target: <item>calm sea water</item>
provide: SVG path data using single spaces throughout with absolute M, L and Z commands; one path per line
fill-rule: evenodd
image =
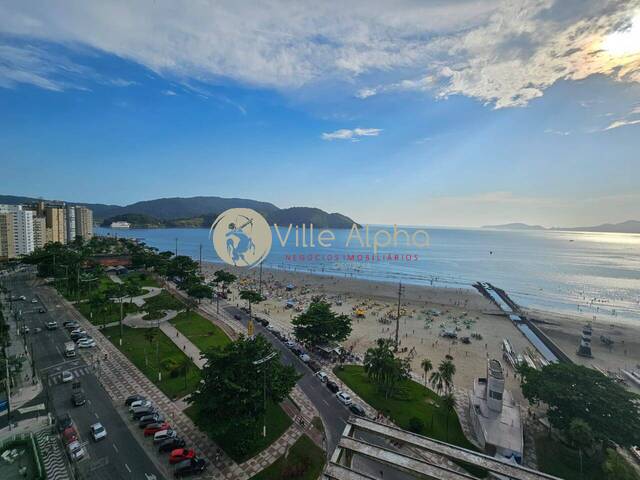
M 353 240 L 348 249 L 344 246 L 350 230 L 335 230 L 336 240 L 332 248 L 296 248 L 291 239 L 285 247 L 280 246 L 276 236 L 265 266 L 324 274 L 340 275 L 394 282 L 469 288 L 475 281 L 488 281 L 504 289 L 521 305 L 555 311 L 582 315 L 591 319 L 595 314 L 598 320 L 614 319 L 640 322 L 640 235 L 572 232 L 526 231 L 501 231 L 481 229 L 459 229 L 429 228 L 430 246 L 422 250 L 405 244 L 382 250 L 380 254 L 400 254 L 399 260 L 366 261 L 364 255 L 373 253 L 371 248 L 363 248 Z M 202 245 L 202 260 L 220 262 L 210 242 L 208 229 L 142 229 L 120 230 L 99 227 L 95 233 L 141 239 L 151 246 L 174 252 L 177 238 L 178 253 L 198 259 Z M 313 254 L 311 260 L 291 260 L 291 254 Z M 354 262 L 344 258 L 344 254 L 356 255 Z M 363 255 L 362 260 L 357 262 L 357 254 Z M 409 256 L 410 260 L 403 259 L 402 255 Z

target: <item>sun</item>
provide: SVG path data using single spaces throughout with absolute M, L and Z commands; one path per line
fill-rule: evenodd
M 640 53 L 640 13 L 633 18 L 630 28 L 622 31 L 615 32 L 605 37 L 602 43 L 602 48 L 608 53 L 613 56 L 626 56 Z

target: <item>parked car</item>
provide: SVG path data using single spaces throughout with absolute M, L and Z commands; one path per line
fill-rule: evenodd
M 309 355 L 305 353 L 303 353 L 300 355 L 300 359 L 305 363 L 308 363 L 311 359 Z
M 329 377 L 328 376 L 325 372 L 319 371 L 315 373 L 316 377 L 320 379 L 320 381 L 324 383 L 328 382 Z
M 177 437 L 177 433 L 174 430 L 170 429 L 165 429 L 167 430 L 162 430 L 155 433 L 154 436 L 154 444 L 157 444 L 166 439 L 169 438 Z
M 31 303 L 38 303 L 38 299 L 37 298 L 33 298 L 31 301 Z
M 322 365 L 314 360 L 312 360 L 308 362 L 307 365 L 314 373 L 316 373 L 322 369 Z
M 198 474 L 202 473 L 206 468 L 206 461 L 203 459 L 197 458 L 186 460 L 177 464 L 174 471 L 174 477 L 181 477 Z
M 366 413 L 364 409 L 360 405 L 353 403 L 352 402 L 349 406 L 349 410 L 357 416 L 366 417 Z
M 89 337 L 81 338 L 78 342 L 78 347 L 81 348 L 91 348 L 96 346 L 96 343 L 94 339 Z
M 147 398 L 143 396 L 138 394 L 135 394 L 130 396 L 125 399 L 125 406 L 131 406 L 131 403 L 136 402 L 134 401 L 144 400 Z
M 20 330 L 20 332 L 24 334 L 28 334 L 30 330 L 28 326 L 27 325 L 23 325 Z
M 88 337 L 89 336 L 88 333 L 84 332 L 85 333 L 81 333 L 71 334 L 70 336 L 71 338 L 76 344 L 81 340 Z
M 296 343 L 292 340 L 287 340 L 285 343 L 285 344 L 288 348 L 293 349 L 295 346 L 296 348 Z
M 74 377 L 72 373 L 70 371 L 66 370 L 61 373 L 61 379 L 63 383 L 66 383 L 72 381 Z
M 78 435 L 76 430 L 74 426 L 72 425 L 68 427 L 62 432 L 62 435 L 63 441 L 65 445 L 68 445 L 78 439 Z
M 129 410 L 132 411 L 136 408 L 141 407 L 150 407 L 153 403 L 149 400 L 145 399 L 143 400 L 139 400 L 135 401 L 130 404 Z
M 68 445 L 67 449 L 69 456 L 72 461 L 77 461 L 84 457 L 85 453 L 85 449 L 82 446 L 79 441 L 75 440 Z
M 50 330 L 53 330 L 58 328 L 58 325 L 56 321 L 49 321 L 51 322 L 46 322 L 46 328 Z
M 636 461 L 640 462 L 640 447 L 636 446 L 632 446 L 631 449 L 631 451 L 636 460 Z
M 155 413 L 155 414 L 143 416 L 139 421 L 139 427 L 141 428 L 145 428 L 150 425 L 154 423 L 161 423 L 165 421 L 165 419 L 161 414 L 157 413 Z
M 334 382 L 332 381 L 328 381 L 326 382 L 326 386 L 332 393 L 336 393 L 340 391 L 340 389 L 338 385 Z
M 57 418 L 57 427 L 59 432 L 62 432 L 73 425 L 72 419 L 68 413 L 66 413 L 61 416 Z
M 304 354 L 304 350 L 297 346 L 294 347 L 290 349 L 295 355 L 300 356 L 303 354 Z
M 159 422 L 148 425 L 144 430 L 143 433 L 145 437 L 148 436 L 155 435 L 157 432 L 170 429 L 170 425 L 166 422 Z
M 107 434 L 106 430 L 102 424 L 100 423 L 96 423 L 92 425 L 91 424 L 90 431 L 91 435 L 94 441 L 98 441 L 102 439 L 106 438 Z
M 38 311 L 41 314 L 45 313 L 46 311 L 44 308 L 40 307 Z
M 71 335 L 75 334 L 79 334 L 83 333 L 86 334 L 86 332 L 83 328 L 79 327 L 75 327 L 77 328 L 72 329 L 70 333 Z
M 183 448 L 187 445 L 184 439 L 180 437 L 172 437 L 174 438 L 169 438 L 159 443 L 158 448 L 159 453 L 165 453 L 170 452 L 178 448 Z
M 66 321 L 62 324 L 65 328 L 73 330 L 79 328 L 79 323 L 76 321 Z
M 152 414 L 157 413 L 156 409 L 150 406 L 146 407 L 135 407 L 132 413 L 132 418 L 135 420 L 139 420 L 141 417 Z
M 195 450 L 191 449 L 179 448 L 180 449 L 175 449 L 170 453 L 169 460 L 169 464 L 175 464 L 187 460 L 191 459 L 196 458 Z
M 345 392 L 339 391 L 336 395 L 336 396 L 340 402 L 347 406 L 351 405 L 353 403 L 349 394 Z

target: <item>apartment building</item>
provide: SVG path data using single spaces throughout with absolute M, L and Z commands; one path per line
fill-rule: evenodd
M 10 213 L 0 213 L 0 259 L 4 259 L 15 258 L 16 255 L 15 250 L 13 226 L 13 215 Z
M 65 214 L 66 216 L 65 220 L 66 222 L 66 238 L 69 243 L 74 241 L 76 237 L 76 207 L 71 205 L 67 205 Z
M 67 235 L 66 212 L 65 206 L 59 205 L 50 205 L 45 207 L 46 231 L 46 243 L 54 242 L 58 242 L 63 244 L 67 243 Z
M 30 254 L 34 249 L 34 239 L 33 224 L 34 212 L 32 211 L 23 209 L 21 205 L 0 205 L 0 214 L 6 216 L 4 223 L 11 223 L 11 233 L 5 225 L 4 230 L 3 239 L 6 236 L 3 249 L 9 258 Z M 12 242 L 9 239 L 9 232 L 13 236 Z
M 43 248 L 46 243 L 46 218 L 43 216 L 34 216 L 33 221 L 34 244 L 34 248 Z
M 75 206 L 75 235 L 80 236 L 84 241 L 91 239 L 93 235 L 93 215 L 92 211 L 86 207 L 82 206 Z

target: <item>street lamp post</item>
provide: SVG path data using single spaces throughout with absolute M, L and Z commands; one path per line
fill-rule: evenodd
M 253 365 L 257 367 L 257 366 L 264 365 L 263 372 L 263 403 L 264 401 L 263 408 L 264 409 L 263 416 L 263 437 L 266 437 L 266 373 L 267 367 L 266 363 L 278 355 L 275 351 L 270 354 L 260 359 L 253 362 Z

